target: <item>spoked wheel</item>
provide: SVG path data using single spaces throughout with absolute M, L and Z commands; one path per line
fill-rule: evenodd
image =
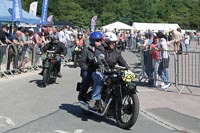
M 130 129 L 135 123 L 138 117 L 139 111 L 139 100 L 137 94 L 128 94 L 126 95 L 125 95 L 121 101 L 121 103 L 118 103 L 117 106 L 117 122 L 118 126 L 124 129 Z

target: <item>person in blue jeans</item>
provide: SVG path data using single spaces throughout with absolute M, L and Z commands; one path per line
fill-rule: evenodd
M 118 39 L 116 35 L 112 32 L 106 32 L 105 35 L 105 40 L 109 47 L 105 48 L 105 59 L 108 64 L 110 69 L 114 69 L 116 64 L 120 64 L 118 65 L 125 67 L 126 69 L 130 69 L 130 68 L 124 59 L 121 54 L 121 51 L 115 47 L 116 43 Z M 92 75 L 93 83 L 93 88 L 91 100 L 89 102 L 89 107 L 94 108 L 97 106 L 95 105 L 99 106 L 95 103 L 98 103 L 101 98 L 101 89 L 103 85 L 103 81 L 104 77 L 103 73 L 99 71 L 94 71 Z
M 82 78 L 81 87 L 79 92 L 78 99 L 80 101 L 86 101 L 87 93 L 89 87 L 90 87 L 92 79 L 92 75 L 98 68 L 99 62 L 98 58 L 99 54 L 104 54 L 104 46 L 102 44 L 102 38 L 103 36 L 101 32 L 99 32 L 95 31 L 90 34 L 90 39 L 89 37 L 90 43 L 90 45 L 88 46 L 83 47 L 83 51 L 82 49 L 81 54 L 80 62 L 79 62 L 81 70 L 81 74 L 80 74 Z
M 167 40 L 166 42 L 165 35 L 163 33 L 159 32 L 160 33 L 157 33 L 158 38 L 160 38 L 160 43 L 161 47 L 159 49 L 161 50 L 160 55 L 161 53 L 160 58 L 160 62 L 158 70 L 158 74 L 160 77 L 163 83 L 162 85 L 161 83 L 161 89 L 165 89 L 163 90 L 167 89 L 170 85 L 169 80 L 169 72 L 168 72 L 170 57 L 168 51 Z

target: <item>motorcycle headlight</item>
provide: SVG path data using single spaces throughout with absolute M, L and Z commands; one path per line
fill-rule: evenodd
M 125 70 L 122 77 L 122 80 L 126 82 L 130 82 L 134 80 L 135 79 L 135 75 L 132 71 L 128 70 Z
M 77 47 L 75 47 L 74 51 L 79 51 L 79 48 Z
M 50 53 L 47 53 L 47 58 L 52 58 L 54 56 Z

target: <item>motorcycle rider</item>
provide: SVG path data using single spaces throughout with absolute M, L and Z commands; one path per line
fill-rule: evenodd
M 60 77 L 61 79 L 62 75 L 60 71 L 61 69 L 61 57 L 65 57 L 64 56 L 66 53 L 66 49 L 64 43 L 60 42 L 59 43 L 59 38 L 57 33 L 52 33 L 51 36 L 51 41 L 42 48 L 40 54 L 41 54 L 47 51 L 48 50 L 54 51 L 54 54 L 58 54 L 61 56 L 56 56 L 56 66 L 57 66 L 56 68 L 58 73 L 58 77 Z M 40 75 L 43 75 L 43 69 L 42 72 L 41 71 Z
M 76 35 L 78 35 L 76 39 L 75 40 L 75 47 L 73 53 L 73 61 L 76 60 L 74 59 L 75 51 L 75 50 L 81 48 L 82 49 L 85 44 L 83 36 L 83 33 L 82 32 L 78 32 L 78 34 Z M 78 47 L 77 48 L 77 46 L 78 46 Z
M 84 47 L 82 51 L 81 50 L 81 55 L 80 62 L 79 62 L 81 70 L 81 74 L 80 74 L 82 78 L 81 89 L 80 87 L 78 98 L 79 101 L 85 101 L 86 95 L 89 87 L 92 80 L 92 73 L 95 72 L 98 67 L 99 62 L 98 59 L 99 54 L 104 54 L 104 50 L 105 50 L 103 45 L 102 44 L 102 33 L 100 32 L 95 32 L 97 31 L 90 33 L 90 39 L 89 37 L 90 43 L 91 44 L 87 47 Z
M 106 32 L 105 35 L 105 42 L 106 42 L 108 46 L 105 50 L 105 59 L 108 64 L 110 69 L 114 69 L 116 64 L 117 64 L 126 68 L 127 70 L 130 69 L 130 68 L 122 56 L 120 50 L 116 48 L 116 44 L 118 40 L 117 35 L 112 32 Z M 98 102 L 101 98 L 101 90 L 103 83 L 104 75 L 100 71 L 96 71 L 92 73 L 92 78 L 94 82 L 93 84 L 93 88 L 91 100 L 87 103 L 89 103 L 89 107 L 94 108 L 96 108 L 96 104 L 98 107 Z
M 81 46 L 82 47 L 83 46 L 85 42 L 84 43 L 83 33 L 82 32 L 78 32 L 78 35 L 76 39 L 75 38 L 75 43 L 77 46 Z

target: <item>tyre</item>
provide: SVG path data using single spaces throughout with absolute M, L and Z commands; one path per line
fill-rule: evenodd
M 43 85 L 45 88 L 48 84 L 49 80 L 49 75 L 50 77 L 48 69 L 44 69 L 43 72 Z
M 139 100 L 137 94 L 132 94 L 128 93 L 122 98 L 121 103 L 118 103 L 116 104 L 117 108 L 116 107 L 117 111 L 117 119 L 116 117 L 117 124 L 119 127 L 127 130 L 129 129 L 135 124 L 139 114 Z
M 75 52 L 74 57 L 74 67 L 75 69 L 78 65 L 77 54 Z

